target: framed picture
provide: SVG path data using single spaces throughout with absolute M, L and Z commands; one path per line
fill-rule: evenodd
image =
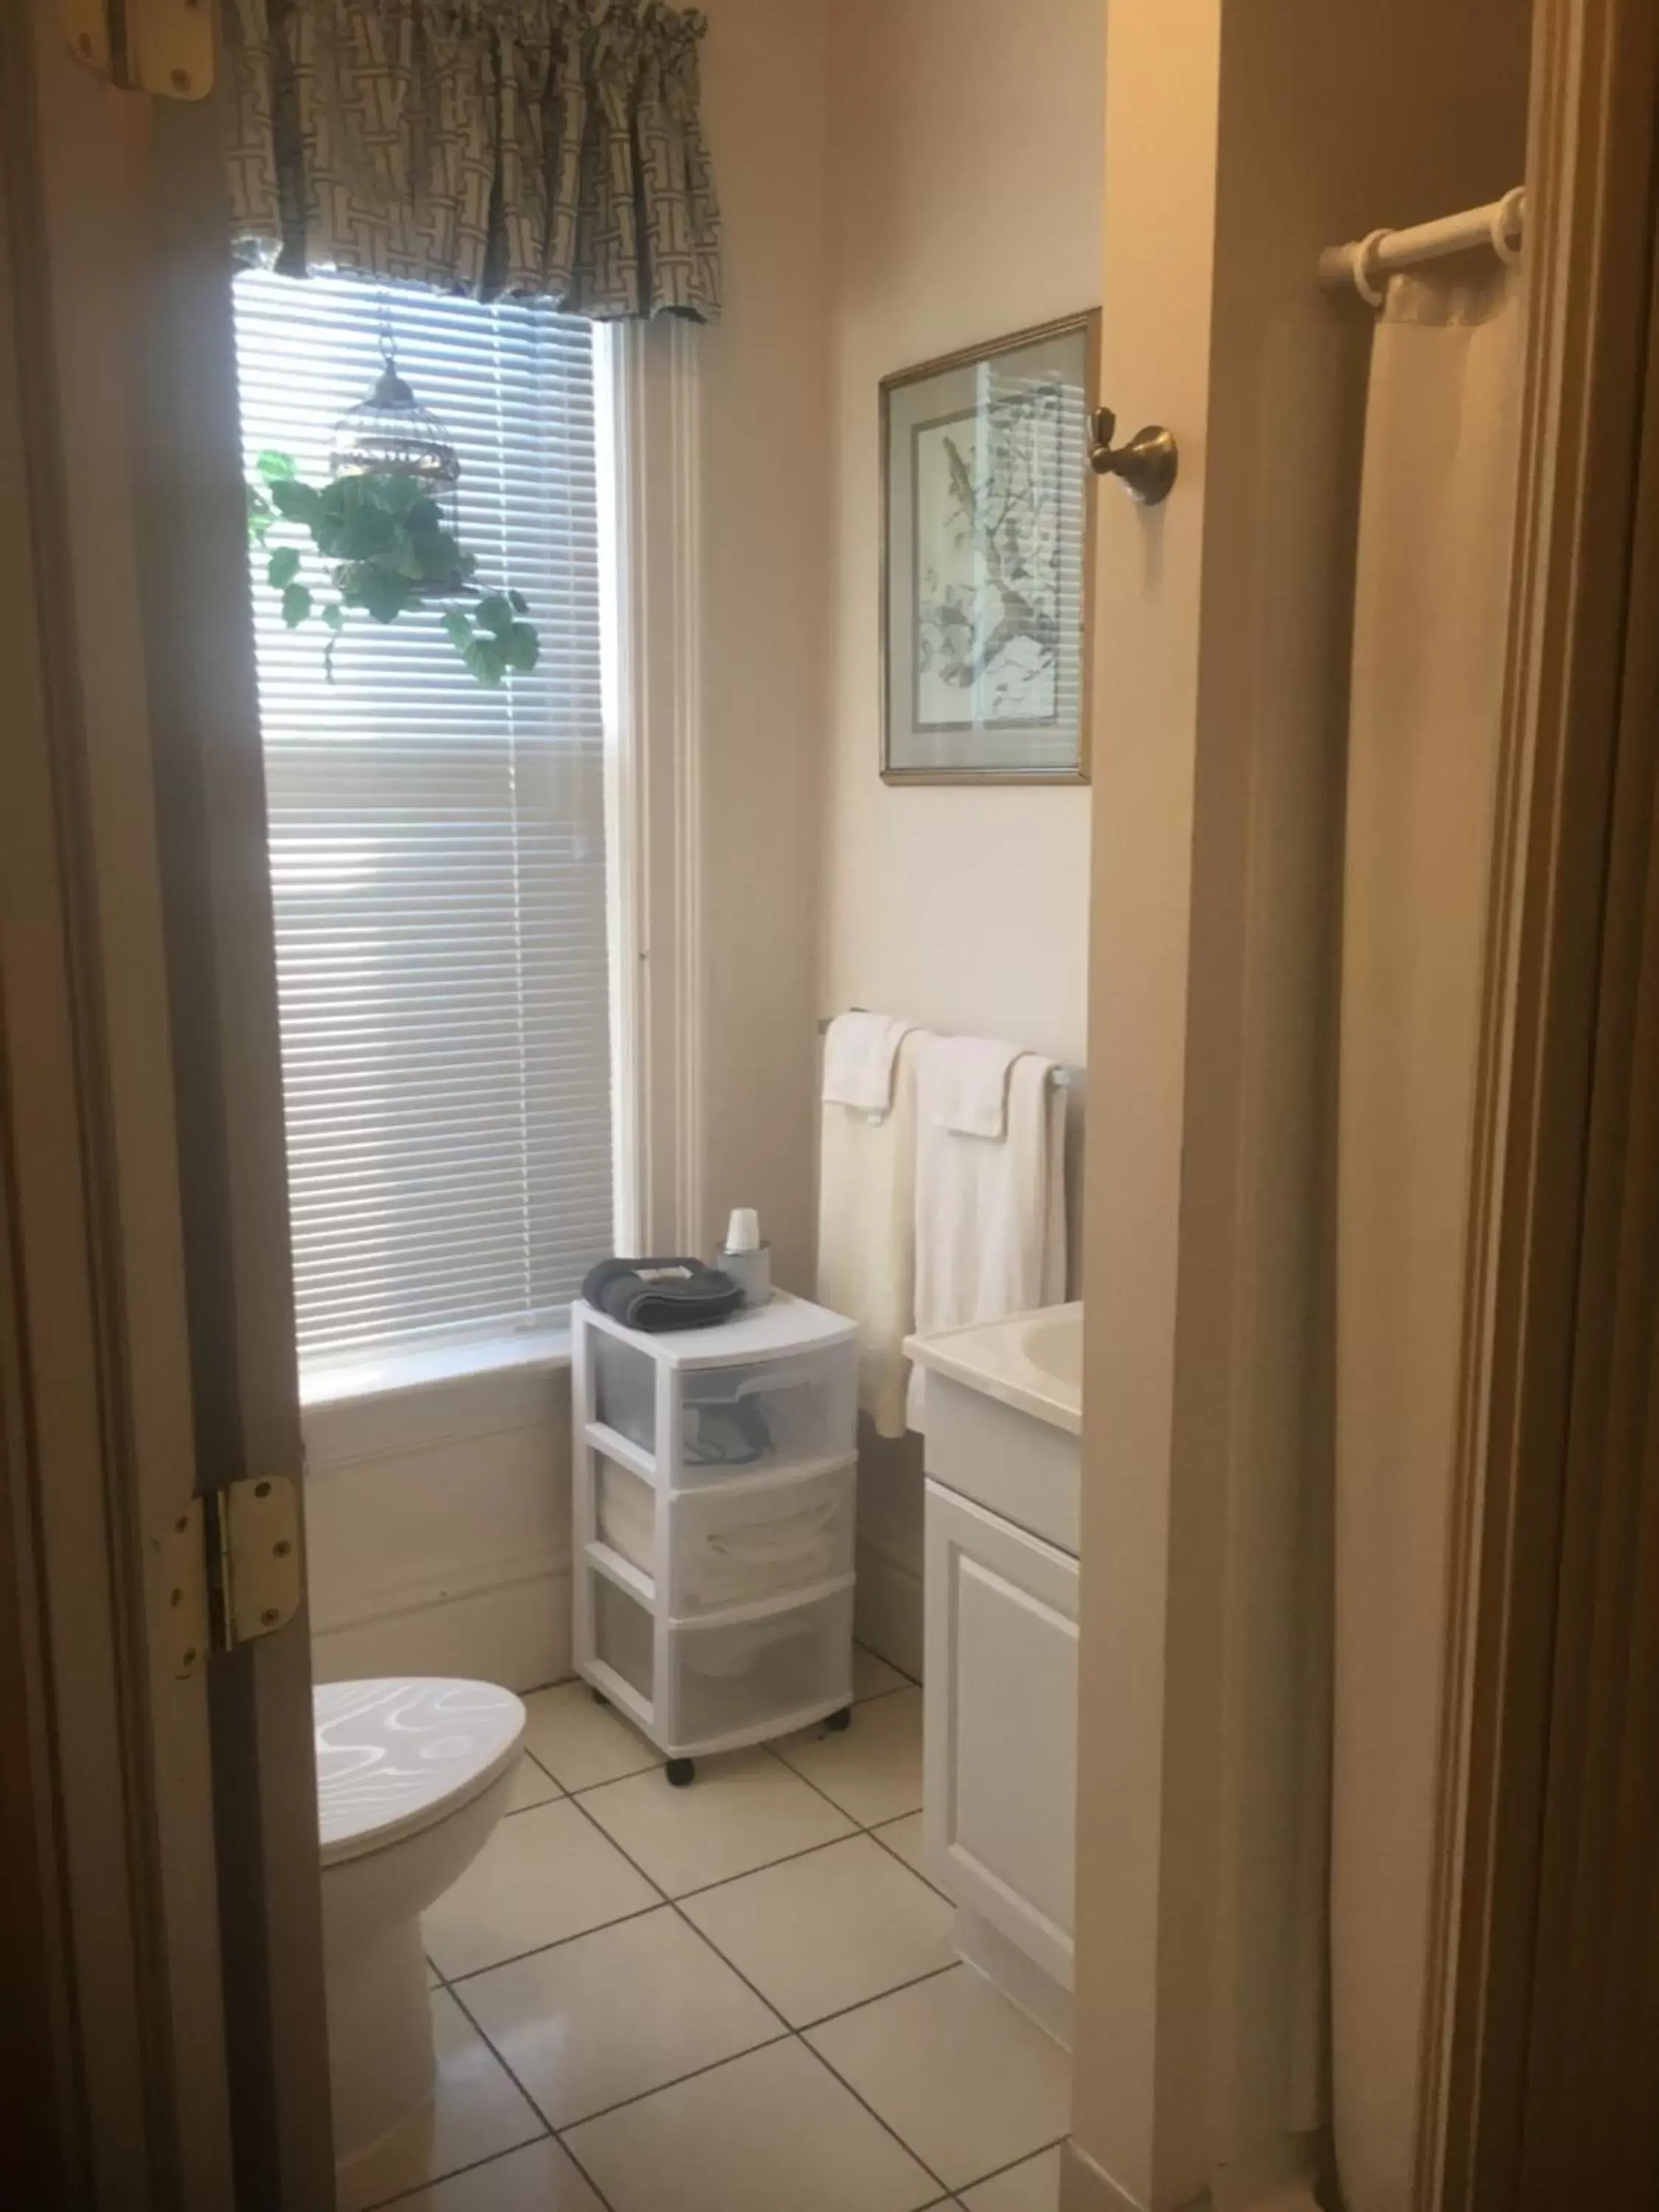
M 883 778 L 890 783 L 1034 783 L 1088 781 L 1089 638 L 1095 484 L 1086 463 L 1086 420 L 1097 383 L 1098 309 L 894 374 L 880 384 L 884 522 L 882 580 Z

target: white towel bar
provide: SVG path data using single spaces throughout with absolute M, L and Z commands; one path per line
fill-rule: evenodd
M 1057 1065 L 1052 1071 L 1049 1079 L 1051 1085 L 1057 1089 L 1082 1089 L 1085 1071 L 1081 1066 Z M 830 1026 L 832 1017 L 820 1017 L 817 1024 L 817 1033 L 822 1036 Z M 848 1010 L 855 1012 L 866 1011 L 860 1007 Z

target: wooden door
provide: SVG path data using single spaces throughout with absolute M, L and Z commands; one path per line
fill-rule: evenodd
M 246 1475 L 301 1472 L 262 788 L 246 592 L 226 230 L 214 111 L 116 92 L 72 62 L 52 0 L 0 11 L 0 623 L 8 691 L 0 763 L 0 1382 L 3 1382 L 4 1646 L 26 1725 L 9 1732 L 5 1759 L 30 1881 L 8 1904 L 34 1917 L 32 1974 L 48 2006 L 39 2039 L 40 2202 L 199 2212 L 323 2212 L 332 2201 L 307 1619 L 185 1675 L 173 1663 L 162 1543 L 198 1493 Z

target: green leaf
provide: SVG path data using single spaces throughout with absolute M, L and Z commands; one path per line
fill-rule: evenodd
M 408 475 L 378 474 L 366 477 L 361 480 L 375 504 L 390 515 L 407 517 L 421 504 L 430 506 L 418 478 Z
M 280 480 L 293 479 L 297 476 L 296 464 L 292 457 L 283 453 L 266 450 L 260 453 L 257 459 L 256 468 L 258 474 L 268 483 L 273 484 Z
M 331 601 L 321 608 L 321 617 L 327 627 L 337 635 L 343 629 L 346 617 L 341 605 Z
M 270 501 L 279 513 L 286 518 L 312 527 L 319 509 L 321 495 L 314 488 L 294 479 L 280 479 L 270 482 Z
M 527 672 L 536 666 L 539 653 L 539 642 L 537 630 L 528 623 L 520 622 L 514 624 L 503 643 L 507 665 L 516 672 Z
M 512 608 L 516 614 L 522 616 L 529 612 L 529 604 L 524 594 L 516 590 L 509 590 L 506 595 Z
M 514 628 L 514 612 L 507 596 L 501 593 L 489 593 L 479 599 L 475 611 L 476 621 L 483 628 L 493 633 L 498 640 L 505 641 Z
M 470 617 L 464 610 L 453 610 L 442 616 L 441 628 L 459 649 L 464 650 L 472 635 L 472 623 Z
M 267 568 L 267 580 L 271 586 L 280 588 L 290 584 L 296 577 L 301 563 L 301 555 L 295 548 L 283 547 L 271 555 Z
M 373 506 L 357 506 L 344 518 L 336 550 L 347 559 L 368 561 L 392 546 L 396 526 L 392 517 Z
M 313 595 L 305 586 L 291 582 L 283 592 L 282 602 L 283 620 L 289 629 L 295 629 L 307 619 L 313 609 Z
M 464 650 L 463 658 L 477 681 L 488 688 L 500 687 L 507 672 L 506 649 L 496 638 L 476 635 Z
M 351 594 L 374 620 L 386 623 L 392 621 L 411 604 L 414 597 L 407 580 L 375 565 L 365 564 L 354 574 Z

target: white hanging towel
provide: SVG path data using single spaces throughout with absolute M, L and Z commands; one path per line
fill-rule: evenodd
M 915 1331 L 920 1334 L 980 1322 L 1064 1301 L 1066 1275 L 1064 1181 L 1065 1095 L 1054 1080 L 1056 1063 L 1034 1054 L 1014 1053 L 1006 1079 L 1006 1133 L 1000 1139 L 965 1133 L 951 1121 L 961 1115 L 965 1058 L 954 1049 L 963 1040 L 922 1039 L 918 1067 L 915 1261 Z M 921 1428 L 922 1377 L 919 1370 L 909 1379 L 909 1425 Z M 982 1075 L 988 1058 L 981 1054 L 975 1063 Z
M 856 1010 L 832 1019 L 824 1039 L 822 1094 L 823 1101 L 877 1115 L 890 1111 L 898 1048 L 911 1026 L 896 1017 Z
M 820 1302 L 859 1323 L 860 1403 L 880 1435 L 894 1438 L 905 1433 L 907 1363 L 902 1346 L 914 1323 L 917 1066 L 920 1048 L 930 1040 L 890 1017 L 857 1013 L 836 1018 L 825 1037 L 820 1158 L 820 1212 L 817 1293 Z M 849 1089 L 860 1103 L 843 1103 Z
M 963 1036 L 937 1039 L 927 1079 L 933 1116 L 939 1125 L 960 1133 L 999 1141 L 1006 1137 L 1009 1085 L 1013 1065 L 1024 1055 L 1022 1048 L 1002 1040 Z

